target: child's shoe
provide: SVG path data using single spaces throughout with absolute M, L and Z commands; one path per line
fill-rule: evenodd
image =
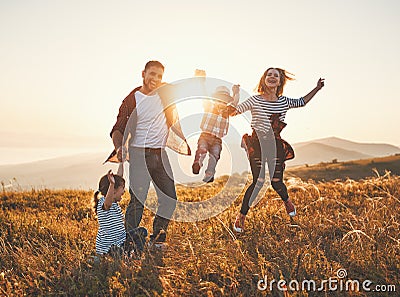
M 212 183 L 214 180 L 214 175 L 212 174 L 213 175 L 206 173 L 203 179 L 203 182 L 210 183 Z

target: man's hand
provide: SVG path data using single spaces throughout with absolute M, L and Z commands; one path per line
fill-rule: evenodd
M 122 153 L 122 146 L 120 146 L 120 147 L 116 149 L 117 157 L 117 158 L 119 162 L 123 162 Z

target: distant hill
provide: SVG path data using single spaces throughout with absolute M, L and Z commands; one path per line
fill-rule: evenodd
M 318 139 L 307 142 L 297 143 L 294 145 L 298 148 L 313 143 L 317 143 L 339 148 L 350 151 L 356 151 L 356 152 L 371 156 L 384 156 L 393 155 L 400 152 L 400 148 L 396 146 L 390 144 L 376 143 L 359 143 L 339 138 L 335 137 L 330 137 L 328 138 Z
M 97 152 L 92 154 L 82 154 L 56 158 L 28 163 L 13 165 L 4 165 L 0 166 L 0 180 L 6 185 L 12 183 L 15 187 L 29 188 L 33 187 L 36 188 L 40 187 L 53 188 L 69 188 L 96 189 L 99 178 L 109 169 L 117 170 L 117 166 L 114 164 L 101 165 L 108 153 L 101 153 Z
M 66 189 L 70 188 L 77 189 L 97 189 L 99 179 L 103 175 L 111 168 L 116 173 L 118 165 L 113 163 L 102 164 L 110 152 L 97 152 L 92 154 L 82 154 L 20 164 L 6 165 L 0 166 L 0 181 L 9 186 L 24 188 L 35 188 Z M 203 167 L 199 175 L 192 175 L 191 168 L 194 156 L 184 156 L 172 153 L 168 149 L 171 164 L 174 169 L 174 177 L 176 182 L 185 184 L 187 183 L 200 182 L 204 174 L 205 167 Z M 227 149 L 224 150 L 217 168 L 218 173 L 217 176 L 238 172 L 248 171 L 248 164 L 244 150 L 239 148 L 233 148 L 229 153 Z M 125 176 L 128 176 L 128 164 L 125 162 Z M 240 161 L 233 162 L 235 159 Z
M 38 188 L 42 187 L 55 188 L 96 189 L 99 178 L 109 169 L 117 170 L 117 164 L 102 164 L 109 152 L 95 152 L 51 159 L 15 165 L 0 165 L 0 181 L 5 185 L 13 185 L 23 188 Z M 352 142 L 347 140 L 332 137 L 294 144 L 296 159 L 287 162 L 288 168 L 296 166 L 317 164 L 323 162 L 331 163 L 334 159 L 340 162 L 352 160 L 368 159 L 386 156 L 390 154 L 400 154 L 400 148 L 387 144 L 369 144 Z M 245 151 L 236 143 L 228 147 L 224 147 L 217 168 L 217 176 L 239 172 L 250 171 Z M 205 168 L 196 176 L 191 173 L 191 166 L 194 156 L 182 156 L 171 152 L 170 160 L 174 170 L 174 176 L 177 183 L 200 182 Z M 194 155 L 196 144 L 191 144 Z M 126 171 L 128 166 L 124 166 Z M 333 174 L 341 175 L 337 172 Z
M 388 170 L 391 174 L 400 175 L 400 154 L 392 156 L 343 162 L 333 163 L 322 163 L 310 166 L 301 166 L 287 169 L 287 177 L 291 176 L 300 178 L 304 180 L 312 179 L 316 181 L 328 181 L 338 179 L 344 180 L 349 178 L 354 180 L 358 180 L 378 175 L 383 176 Z
M 317 142 L 312 142 L 300 145 L 295 144 L 294 146 L 296 157 L 292 160 L 287 162 L 288 166 L 300 165 L 307 164 L 315 164 L 321 162 L 333 161 L 331 160 L 336 159 L 339 161 L 343 161 L 363 159 L 370 158 L 374 156 L 358 152 L 358 151 L 344 149 L 344 148 L 328 145 Z

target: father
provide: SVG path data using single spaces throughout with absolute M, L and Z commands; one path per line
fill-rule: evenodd
M 158 202 L 158 209 L 153 221 L 153 233 L 149 239 L 154 243 L 162 243 L 166 241 L 166 232 L 172 215 L 176 206 L 176 193 L 172 170 L 165 150 L 166 146 L 181 154 L 190 155 L 190 149 L 180 127 L 178 116 L 174 102 L 173 86 L 161 83 L 164 72 L 164 66 L 158 61 L 148 61 L 142 73 L 143 85 L 134 89 L 123 101 L 120 107 L 116 122 L 110 134 L 115 148 L 115 153 L 118 161 L 129 160 L 130 200 L 125 216 L 127 232 L 139 226 L 142 216 L 151 180 L 156 190 Z

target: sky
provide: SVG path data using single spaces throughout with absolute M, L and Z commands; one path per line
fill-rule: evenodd
M 288 142 L 293 143 L 334 136 L 358 142 L 400 144 L 399 90 L 400 46 L 400 2 L 394 0 L 372 1 L 368 0 L 306 1 L 176 1 L 43 1 L 0 1 L 0 164 L 18 163 L 84 151 L 108 151 L 112 149 L 109 133 L 114 123 L 121 101 L 135 87 L 141 84 L 141 73 L 147 60 L 160 60 L 165 66 L 164 81 L 171 82 L 191 77 L 197 68 L 206 70 L 207 76 L 242 85 L 242 94 L 252 94 L 263 72 L 270 66 L 285 68 L 295 75 L 296 80 L 286 84 L 284 95 L 297 98 L 305 95 L 316 86 L 319 77 L 326 78 L 325 86 L 306 107 L 289 111 L 286 118 L 288 125 L 282 134 Z

